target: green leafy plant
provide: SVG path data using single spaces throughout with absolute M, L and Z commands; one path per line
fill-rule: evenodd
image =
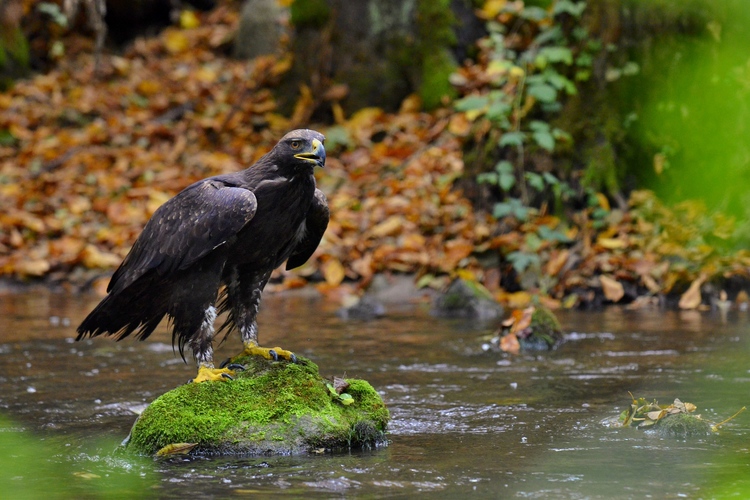
M 539 151 L 548 155 L 555 153 L 559 145 L 573 141 L 567 132 L 550 124 L 549 119 L 562 109 L 563 98 L 577 93 L 576 82 L 589 79 L 594 54 L 602 45 L 590 38 L 587 30 L 578 23 L 586 6 L 586 1 L 558 0 L 547 9 L 532 6 L 526 7 L 520 2 L 507 3 L 499 11 L 486 11 L 488 36 L 479 43 L 486 60 L 485 77 L 489 83 L 478 92 L 472 92 L 456 102 L 455 107 L 480 128 L 487 130 L 486 136 L 501 159 L 490 170 L 478 174 L 477 181 L 498 188 L 505 200 L 496 204 L 493 213 L 496 218 L 511 216 L 523 222 L 534 212 L 532 200 L 552 198 L 557 206 L 574 194 L 569 184 L 550 172 L 535 172 L 527 169 L 528 155 Z M 460 75 L 455 81 L 462 82 Z

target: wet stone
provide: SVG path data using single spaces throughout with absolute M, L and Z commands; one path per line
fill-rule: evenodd
M 155 400 L 140 415 L 122 446 L 126 451 L 152 456 L 169 445 L 196 444 L 189 450 L 189 455 L 295 455 L 318 452 L 322 449 L 332 451 L 374 447 L 386 444 L 385 433 L 390 414 L 378 393 L 365 380 L 349 379 L 345 393 L 350 395 L 352 401 L 346 404 L 332 395 L 314 363 L 300 357 L 298 363 L 268 361 L 259 357 L 249 357 L 236 360 L 247 368 L 237 372 L 236 380 L 185 384 L 166 393 Z
M 546 308 L 537 306 L 532 314 L 531 323 L 525 335 L 519 335 L 518 339 L 522 351 L 542 351 L 555 349 L 562 343 L 563 337 L 562 327 L 553 312 Z
M 435 298 L 431 313 L 436 316 L 450 318 L 465 318 L 485 320 L 499 318 L 503 313 L 503 308 L 483 286 L 460 278 L 453 281 L 445 292 Z

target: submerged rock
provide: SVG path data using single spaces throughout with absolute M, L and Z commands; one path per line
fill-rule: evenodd
M 559 346 L 563 339 L 563 335 L 562 328 L 558 320 L 552 311 L 542 306 L 536 306 L 531 317 L 531 323 L 528 330 L 525 335 L 518 335 L 518 340 L 523 351 L 529 351 L 552 350 Z
M 236 381 L 189 383 L 165 393 L 150 404 L 137 419 L 128 437 L 122 445 L 126 450 L 141 454 L 153 455 L 168 445 L 196 444 L 188 452 L 192 455 L 286 455 L 302 454 L 321 449 L 334 450 L 369 447 L 385 444 L 385 432 L 390 415 L 378 393 L 365 380 L 349 379 L 345 394 L 352 396 L 343 398 L 330 391 L 315 364 L 303 358 L 297 363 L 269 361 L 258 357 L 249 357 L 236 360 L 246 366 L 246 370 L 238 373 Z
M 385 306 L 380 302 L 373 298 L 367 295 L 365 295 L 357 300 L 355 303 L 347 307 L 340 308 L 336 313 L 340 318 L 345 319 L 372 320 L 384 316 L 386 312 Z
M 561 325 L 552 311 L 542 306 L 531 306 L 525 309 L 513 311 L 508 319 L 503 322 L 502 328 L 489 337 L 489 342 L 482 345 L 484 351 L 502 351 L 517 354 L 522 352 L 554 350 L 563 343 L 563 333 Z
M 433 303 L 432 314 L 439 317 L 458 318 L 470 318 L 482 320 L 494 319 L 500 317 L 503 313 L 503 308 L 492 296 L 490 292 L 480 284 L 459 278 L 453 281 L 445 292 L 438 296 Z
M 683 413 L 670 415 L 659 420 L 653 427 L 653 431 L 660 437 L 669 437 L 685 439 L 693 437 L 697 437 L 710 435 L 712 432 L 710 423 L 695 415 Z

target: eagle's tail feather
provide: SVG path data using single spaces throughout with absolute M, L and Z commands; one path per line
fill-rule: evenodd
M 102 335 L 115 335 L 118 341 L 136 332 L 136 338 L 143 341 L 153 332 L 167 311 L 166 307 L 140 287 L 130 287 L 118 293 L 111 293 L 105 297 L 83 321 L 77 329 L 78 334 L 75 340 Z

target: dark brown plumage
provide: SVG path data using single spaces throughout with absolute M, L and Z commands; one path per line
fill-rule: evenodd
M 271 350 L 258 347 L 256 318 L 263 290 L 273 270 L 287 260 L 287 270 L 302 265 L 316 249 L 328 224 L 329 212 L 325 196 L 316 188 L 313 169 L 325 164 L 324 135 L 311 130 L 296 130 L 285 135 L 273 149 L 250 168 L 240 172 L 212 177 L 194 183 L 161 206 L 153 215 L 109 283 L 108 294 L 79 326 L 77 340 L 102 334 L 113 335 L 119 340 L 134 333 L 141 341 L 149 336 L 165 315 L 171 320 L 173 343 L 178 344 L 181 355 L 188 344 L 199 366 L 197 381 L 218 379 L 232 371 L 213 368 L 213 323 L 217 313 L 228 312 L 227 319 L 221 328 L 231 330 L 236 327 L 240 332 L 246 353 L 294 358 L 290 352 L 278 349 Z M 217 297 L 223 284 L 222 297 Z

